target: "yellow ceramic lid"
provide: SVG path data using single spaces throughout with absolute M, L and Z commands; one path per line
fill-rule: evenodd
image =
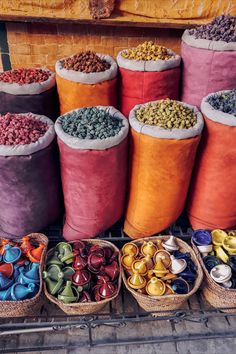
M 236 251 L 236 237 L 232 236 L 227 236 L 223 241 L 223 245 L 224 249 L 230 252 L 232 251 Z
M 146 285 L 146 280 L 143 276 L 139 274 L 137 270 L 135 270 L 133 274 L 129 277 L 127 281 L 129 286 L 134 289 L 141 289 L 145 287 Z
M 122 247 L 122 252 L 123 254 L 127 254 L 135 256 L 137 256 L 139 252 L 139 248 L 138 247 L 135 243 L 131 242 L 127 243 Z
M 151 241 L 147 241 L 149 242 L 144 241 L 141 247 L 141 252 L 144 256 L 149 255 L 150 255 L 152 258 L 157 250 L 157 246 Z
M 153 296 L 161 296 L 165 293 L 166 287 L 165 283 L 161 280 L 156 278 L 157 277 L 152 277 L 148 282 L 146 287 L 146 291 L 148 295 Z
M 214 249 L 215 252 L 217 257 L 220 259 L 225 263 L 227 263 L 229 257 L 228 256 L 224 250 L 221 246 L 215 246 Z
M 121 263 L 124 268 L 130 270 L 135 259 L 133 255 L 126 254 L 122 256 L 121 259 Z
M 132 269 L 133 271 L 136 270 L 142 275 L 146 275 L 148 271 L 147 265 L 145 260 L 143 259 L 139 260 L 135 260 L 132 264 Z
M 212 243 L 217 246 L 221 246 L 226 236 L 227 238 L 227 233 L 225 231 L 218 229 L 216 229 L 211 232 L 212 239 Z

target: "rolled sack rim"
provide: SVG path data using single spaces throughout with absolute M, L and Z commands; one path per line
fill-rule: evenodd
M 124 58 L 121 54 L 127 50 L 127 49 L 120 51 L 117 56 L 117 62 L 119 67 L 133 71 L 152 72 L 159 72 L 175 68 L 180 66 L 181 61 L 181 57 L 173 51 L 171 49 L 167 49 L 168 53 L 174 55 L 173 59 L 163 60 L 160 59 L 156 61 L 154 60 L 147 61 L 143 60 L 137 60 Z
M 64 118 L 64 116 L 73 112 L 76 112 L 86 107 L 72 110 L 59 117 L 58 118 L 55 123 L 55 130 L 57 137 L 61 140 L 68 146 L 73 149 L 84 150 L 103 150 L 111 148 L 118 145 L 127 137 L 129 130 L 129 124 L 128 120 L 122 113 L 112 106 L 95 106 L 97 108 L 101 110 L 109 110 L 109 112 L 113 118 L 122 119 L 124 125 L 121 129 L 118 134 L 112 137 L 107 138 L 103 139 L 83 139 L 71 136 L 63 130 L 61 123 Z M 85 108 L 90 108 L 95 107 L 93 106 L 89 106 Z
M 210 50 L 217 51 L 236 51 L 236 42 L 232 42 L 218 41 L 203 39 L 199 38 L 195 38 L 194 35 L 190 35 L 188 29 L 186 29 L 183 34 L 182 37 L 182 41 L 188 45 L 192 47 Z
M 43 115 L 39 115 L 29 112 L 31 113 L 20 113 L 20 115 L 28 116 L 30 114 L 36 119 L 48 124 L 49 127 L 45 134 L 36 141 L 29 144 L 21 145 L 0 145 L 0 156 L 18 156 L 22 155 L 23 156 L 30 155 L 44 149 L 45 148 L 49 146 L 54 139 L 56 134 L 55 133 L 54 124 L 52 120 L 47 117 Z
M 219 123 L 223 125 L 227 125 L 229 126 L 236 127 L 236 118 L 234 115 L 223 112 L 214 108 L 207 102 L 208 98 L 215 95 L 232 91 L 233 90 L 221 90 L 223 91 L 219 91 L 212 93 L 209 94 L 202 99 L 201 106 L 201 111 L 204 115 L 207 118 L 217 123 Z
M 100 58 L 106 60 L 111 65 L 110 68 L 102 72 L 89 73 L 85 73 L 73 70 L 69 70 L 65 69 L 62 67 L 62 63 L 66 58 L 70 58 L 74 56 L 74 55 L 67 57 L 61 59 L 56 62 L 55 67 L 56 74 L 63 79 L 78 83 L 87 84 L 96 84 L 113 79 L 117 76 L 117 71 L 118 69 L 116 61 L 110 56 L 104 54 L 96 53 Z
M 14 95 L 36 95 L 44 92 L 52 88 L 56 84 L 55 73 L 48 69 L 43 67 L 41 68 L 34 68 L 37 69 L 41 69 L 50 73 L 50 77 L 45 81 L 40 83 L 35 83 L 23 84 L 21 85 L 17 83 L 7 83 L 0 81 L 0 92 L 2 92 Z
M 193 109 L 196 114 L 197 118 L 197 123 L 192 127 L 188 129 L 184 128 L 184 129 L 175 128 L 171 129 L 165 129 L 161 127 L 152 125 L 145 124 L 137 120 L 135 113 L 139 108 L 159 101 L 161 100 L 154 100 L 156 101 L 151 101 L 144 104 L 140 104 L 135 106 L 131 111 L 129 115 L 129 121 L 130 125 L 136 132 L 156 138 L 165 139 L 174 139 L 179 140 L 191 138 L 200 135 L 202 131 L 204 126 L 204 122 L 203 117 L 201 113 L 196 106 L 193 106 L 184 102 L 176 101 L 188 107 Z

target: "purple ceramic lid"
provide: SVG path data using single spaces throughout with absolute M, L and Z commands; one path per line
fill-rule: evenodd
M 193 230 L 192 239 L 193 243 L 197 245 L 198 246 L 210 245 L 212 242 L 212 238 L 210 232 L 206 231 L 208 230 L 199 229 L 194 231 Z

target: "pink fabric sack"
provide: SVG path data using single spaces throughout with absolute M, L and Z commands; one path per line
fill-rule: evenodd
M 60 153 L 60 159 L 63 191 L 66 214 L 66 219 L 63 231 L 63 235 L 66 240 L 71 241 L 81 238 L 87 238 L 94 237 L 111 226 L 120 219 L 124 211 L 124 206 L 126 189 L 127 169 L 128 137 L 129 124 L 127 119 L 118 111 L 112 107 L 107 107 L 99 106 L 96 108 L 109 110 L 110 114 L 115 117 L 123 120 L 123 126 L 120 131 L 116 136 L 102 140 L 98 139 L 92 140 L 73 137 L 63 131 L 61 124 L 63 116 L 59 117 L 55 124 L 55 129 L 57 134 Z
M 203 39 L 197 39 L 193 36 L 189 34 L 187 29 L 182 36 L 181 53 L 183 64 L 182 95 L 181 100 L 189 104 L 197 106 L 199 109 L 202 99 L 211 92 L 216 92 L 222 90 L 232 89 L 236 87 L 236 42 L 227 43 L 222 41 L 215 41 Z

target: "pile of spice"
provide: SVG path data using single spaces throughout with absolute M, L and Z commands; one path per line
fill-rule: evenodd
M 74 111 L 65 115 L 62 121 L 62 129 L 68 134 L 74 137 L 82 139 L 105 139 L 117 135 L 120 131 L 123 125 L 122 120 L 117 118 L 112 117 L 107 110 L 100 110 L 95 107 L 90 107 L 86 108 L 83 108 L 77 111 Z
M 38 141 L 40 137 L 44 135 L 48 129 L 48 125 L 40 120 L 36 120 L 32 114 L 27 114 L 25 115 L 21 114 L 17 114 L 7 113 L 7 114 L 0 116 L 0 144 L 3 145 L 19 145 L 17 144 L 23 145 L 32 143 Z
M 222 111 L 222 112 L 236 116 L 236 89 L 234 89 L 227 92 L 221 93 L 216 93 L 211 95 L 207 100 L 207 101 L 214 109 Z
M 159 126 L 165 129 L 179 128 L 180 129 L 188 129 L 194 126 L 197 122 L 197 117 L 193 109 L 188 107 L 177 101 L 166 98 L 168 99 L 158 101 L 153 103 L 149 103 L 149 104 L 145 106 L 141 106 L 136 112 L 136 116 L 137 120 L 145 124 Z
M 162 46 L 158 45 L 151 41 L 145 41 L 145 42 L 137 46 L 138 47 L 128 49 L 123 51 L 121 55 L 125 58 L 127 59 L 136 60 L 143 60 L 147 61 L 154 60 L 154 61 L 161 60 L 167 60 L 171 59 L 175 55 L 172 55 L 169 53 L 167 48 Z
M 87 73 L 102 72 L 110 68 L 111 65 L 106 60 L 102 59 L 95 53 L 91 51 L 85 51 L 74 55 L 74 56 L 66 58 L 62 63 L 62 67 L 68 70 L 72 70 L 80 72 Z
M 23 68 L 21 69 L 11 70 L 0 73 L 0 81 L 7 83 L 16 83 L 20 85 L 35 83 L 41 83 L 47 80 L 48 80 L 51 75 L 51 72 L 47 70 L 33 68 L 31 69 L 27 69 Z
M 216 17 L 211 23 L 194 28 L 189 30 L 189 34 L 194 36 L 196 38 L 211 40 L 218 41 L 232 42 L 236 42 L 236 17 L 234 16 L 229 16 L 221 15 L 223 16 Z

